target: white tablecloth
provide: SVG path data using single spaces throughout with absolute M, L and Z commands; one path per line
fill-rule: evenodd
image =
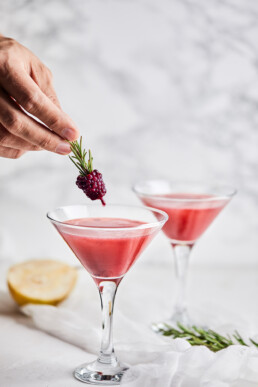
M 231 347 L 216 354 L 203 347 L 192 347 L 183 340 L 165 339 L 154 334 L 149 327 L 149 323 L 169 316 L 173 298 L 174 285 L 172 264 L 165 267 L 143 265 L 139 261 L 121 283 L 116 300 L 114 330 L 115 347 L 120 360 L 131 364 L 138 377 L 134 382 L 123 384 L 131 387 L 258 387 L 258 350 L 237 346 Z M 94 360 L 99 347 L 101 317 L 98 293 L 93 282 L 86 272 L 82 271 L 76 288 L 71 296 L 58 308 L 47 306 L 28 306 L 24 309 L 31 316 L 27 317 L 18 311 L 8 295 L 4 282 L 8 262 L 0 263 L 1 274 L 0 315 L 0 387 L 65 387 L 80 386 L 79 382 L 73 378 L 72 373 L 75 367 L 84 362 Z M 231 332 L 236 327 L 241 334 L 258 338 L 258 309 L 257 305 L 258 283 L 258 268 L 231 268 L 225 269 L 193 266 L 190 270 L 189 295 L 190 310 L 195 317 L 209 324 L 223 332 Z

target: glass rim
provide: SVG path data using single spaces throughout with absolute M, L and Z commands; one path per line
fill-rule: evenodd
M 137 226 L 129 227 L 99 227 L 81 226 L 69 224 L 63 221 L 59 221 L 53 218 L 50 214 L 53 212 L 67 208 L 78 207 L 99 207 L 99 204 L 79 204 L 77 205 L 70 205 L 62 206 L 58 207 L 53 210 L 47 212 L 46 216 L 51 222 L 67 227 L 74 229 L 89 230 L 93 230 L 100 231 L 98 230 L 107 231 L 112 231 L 114 232 L 123 230 L 124 231 L 134 230 L 145 229 L 156 227 L 160 225 L 164 225 L 164 224 L 168 219 L 167 213 L 161 210 L 152 207 L 146 206 L 133 205 L 115 204 L 109 204 L 105 206 L 112 207 L 116 207 L 133 208 L 137 209 L 146 210 L 153 213 L 157 213 L 163 216 L 164 219 L 151 222 L 141 224 Z
M 202 181 L 190 181 L 186 182 L 186 181 L 175 180 L 175 181 L 167 179 L 148 179 L 150 180 L 145 180 L 135 183 L 132 187 L 133 192 L 138 196 L 149 198 L 158 199 L 162 201 L 171 202 L 210 202 L 218 200 L 226 199 L 230 199 L 237 193 L 237 189 L 233 188 L 232 186 L 221 183 L 216 182 L 212 183 L 210 182 L 206 183 Z M 174 197 L 172 198 L 168 197 L 164 197 L 162 193 L 158 194 L 148 193 L 140 190 L 137 186 L 151 182 L 166 182 L 170 184 L 190 186 L 195 185 L 202 185 L 207 187 L 218 188 L 224 188 L 226 192 L 223 194 L 214 194 L 214 196 L 205 198 L 178 198 Z M 171 192 L 167 192 L 168 195 Z M 210 194 L 212 195 L 212 191 Z

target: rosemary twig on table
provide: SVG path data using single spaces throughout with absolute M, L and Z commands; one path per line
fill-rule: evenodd
M 224 336 L 210 329 L 203 329 L 197 326 L 187 327 L 179 323 L 176 324 L 178 328 L 174 328 L 166 324 L 166 328 L 159 328 L 160 333 L 165 336 L 170 336 L 173 338 L 184 338 L 193 346 L 199 345 L 203 345 L 215 352 L 228 347 L 235 344 L 239 344 L 245 346 L 249 346 L 253 345 L 258 348 L 258 343 L 251 338 L 247 344 L 237 331 L 236 331 L 231 335 Z

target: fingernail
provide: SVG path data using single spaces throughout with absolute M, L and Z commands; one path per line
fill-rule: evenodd
M 77 130 L 69 128 L 66 128 L 62 130 L 61 135 L 64 138 L 70 141 L 71 141 L 75 140 L 78 136 L 78 134 Z
M 60 142 L 57 146 L 55 150 L 56 152 L 57 153 L 62 154 L 66 154 L 70 153 L 71 149 L 70 150 L 70 145 L 68 143 Z

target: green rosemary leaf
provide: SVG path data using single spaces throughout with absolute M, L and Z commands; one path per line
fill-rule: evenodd
M 238 332 L 239 331 L 235 331 L 235 334 L 234 332 L 233 336 L 239 344 L 244 346 L 248 346 L 244 341 L 243 339 Z
M 77 164 L 72 158 L 73 157 L 69 156 L 70 159 L 77 168 L 79 169 L 80 173 L 84 174 L 84 172 L 82 168 L 78 165 Z
M 89 160 L 87 164 L 86 159 L 87 152 L 86 150 L 82 148 L 82 136 L 81 136 L 79 141 L 77 141 L 69 142 L 71 148 L 71 152 L 74 154 L 71 156 L 69 156 L 70 159 L 79 170 L 81 175 L 86 175 L 91 172 L 92 172 L 93 169 L 92 162 L 93 159 L 90 150 L 89 153 Z
M 172 327 L 166 324 L 164 329 L 159 329 L 160 333 L 165 336 L 170 336 L 173 338 L 183 338 L 187 340 L 192 346 L 201 345 L 205 346 L 211 350 L 215 352 L 228 347 L 237 343 L 244 346 L 249 346 L 243 339 L 240 334 L 236 331 L 232 334 L 232 338 L 230 335 L 224 336 L 213 330 L 209 329 L 205 329 L 198 327 L 194 326 L 190 327 L 185 327 L 182 323 L 177 323 L 177 328 Z M 258 348 L 258 343 L 250 338 L 250 343 Z M 234 343 L 233 338 L 235 341 Z
M 252 339 L 251 338 L 249 339 L 252 344 L 258 348 L 258 343 Z

